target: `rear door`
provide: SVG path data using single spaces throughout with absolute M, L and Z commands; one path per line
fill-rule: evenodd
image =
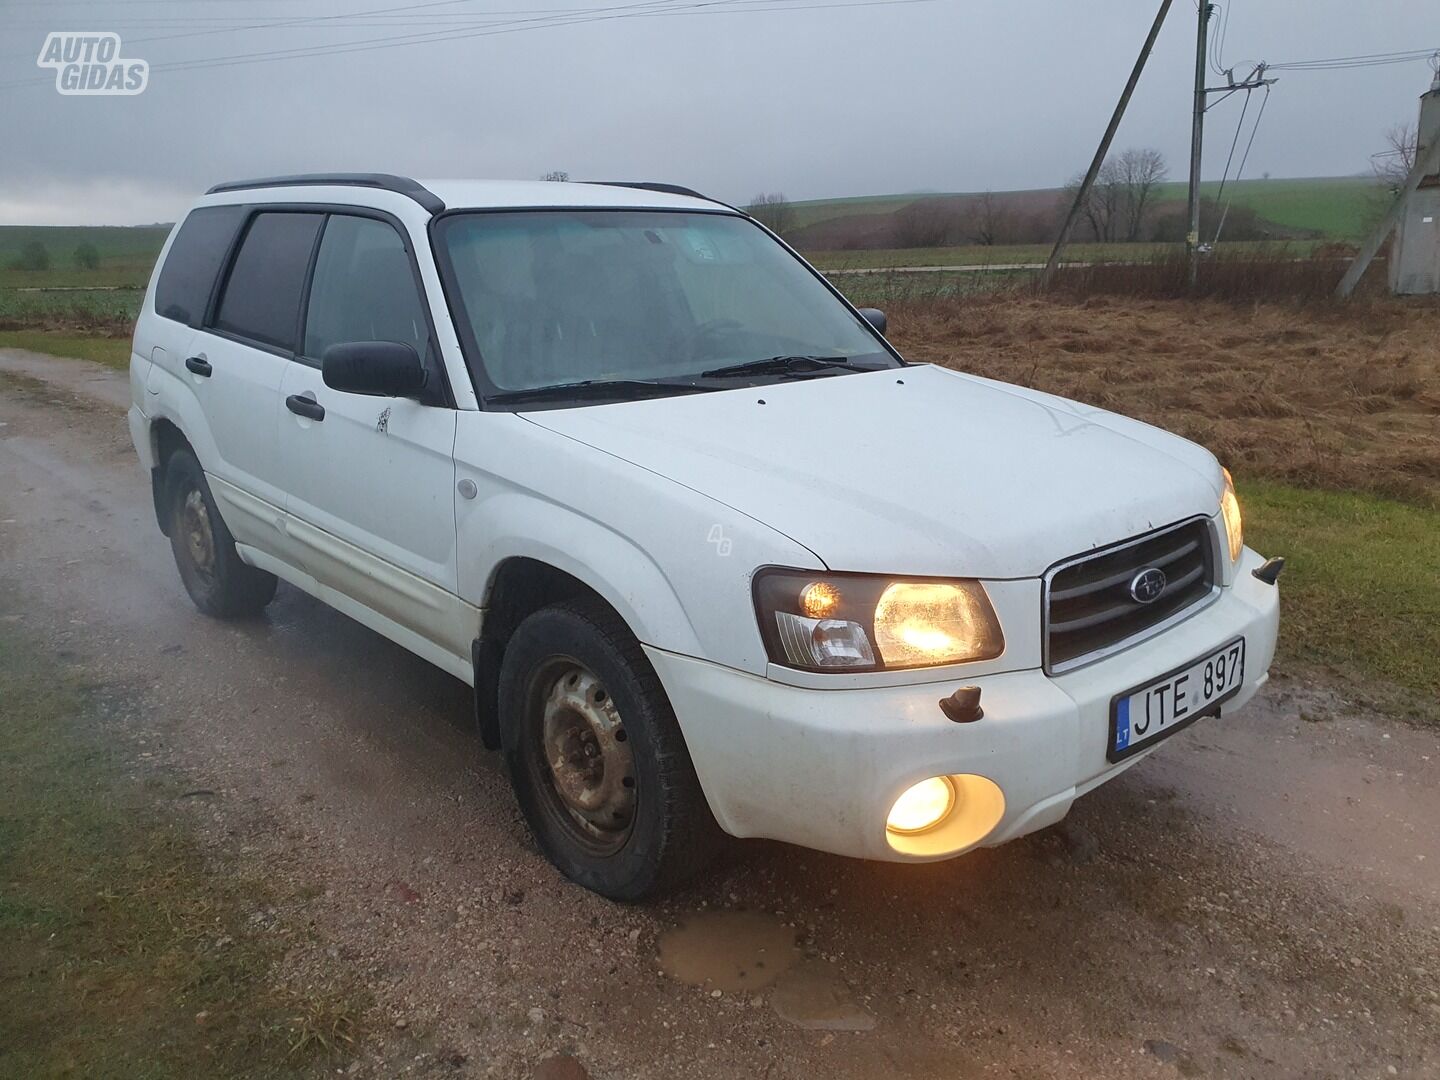
M 306 275 L 324 218 L 322 213 L 260 209 L 247 221 L 209 317 L 189 343 L 181 376 L 189 379 L 200 397 L 215 450 L 213 460 L 203 462 L 225 521 L 239 541 L 273 550 L 287 483 L 276 447 L 282 380 L 298 338 L 300 309 Z
M 287 478 L 287 532 L 306 570 L 318 580 L 443 647 L 453 656 L 467 657 L 477 620 L 465 615 L 457 594 L 454 447 L 457 413 L 450 405 L 418 274 L 402 231 L 385 217 L 336 212 L 328 217 L 316 257 L 299 349 L 284 375 L 278 437 L 279 464 Z M 430 369 L 430 389 L 423 400 L 349 394 L 325 386 L 320 361 L 329 345 L 360 341 L 391 341 L 412 345 Z
M 151 311 L 141 313 L 134 347 L 153 363 L 146 389 L 157 394 L 165 376 L 172 376 L 199 405 L 202 416 L 210 397 L 208 384 L 184 366 L 184 360 L 191 355 L 189 348 L 207 315 L 216 286 L 248 210 L 242 204 L 199 207 L 187 214 L 166 249 L 154 290 Z M 192 415 L 189 401 L 177 404 L 177 411 L 187 418 Z M 204 433 L 191 431 L 191 436 L 204 443 Z

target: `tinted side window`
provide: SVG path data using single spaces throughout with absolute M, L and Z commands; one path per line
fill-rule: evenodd
M 156 314 L 197 327 L 203 319 L 215 280 L 246 211 L 244 206 L 199 207 L 192 211 L 181 225 L 169 251 L 157 282 L 153 302 Z
M 303 353 L 318 360 L 331 344 L 360 341 L 388 341 L 410 344 L 423 359 L 429 338 L 425 311 L 401 236 L 390 224 L 374 219 L 335 214 L 326 225 L 314 271 L 307 314 Z
M 308 213 L 261 212 L 251 221 L 231 268 L 214 321 L 217 329 L 286 349 L 294 348 L 300 302 L 306 272 L 323 215 Z

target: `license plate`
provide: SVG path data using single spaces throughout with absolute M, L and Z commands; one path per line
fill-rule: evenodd
M 1172 734 L 1203 716 L 1219 715 L 1219 706 L 1239 690 L 1244 679 L 1245 641 L 1242 637 L 1153 681 L 1112 698 L 1108 761 L 1118 762 Z

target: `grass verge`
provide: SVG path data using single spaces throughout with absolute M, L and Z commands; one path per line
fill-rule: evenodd
M 1247 542 L 1262 553 L 1287 557 L 1287 569 L 1282 580 L 1281 662 L 1323 667 L 1355 684 L 1354 690 L 1388 712 L 1404 712 L 1431 722 L 1440 721 L 1440 536 L 1440 512 L 1368 495 L 1315 490 L 1268 482 L 1243 484 Z M 1375 688 L 1388 683 L 1400 689 L 1397 695 Z
M 118 762 L 114 746 L 105 741 L 106 722 L 84 689 L 0 622 L 0 981 L 0 1077 L 72 1076 L 126 1078 L 304 1076 L 334 1069 L 333 1055 L 349 1043 L 364 1004 L 345 987 L 302 991 L 285 988 L 275 976 L 287 935 L 273 920 L 273 905 L 284 900 L 269 886 L 213 864 L 168 804 L 179 795 L 164 779 L 138 780 Z
M 15 348 L 96 362 L 115 369 L 123 369 L 128 366 L 131 348 L 131 339 L 82 335 L 42 330 L 0 330 L 0 348 Z
M 910 360 L 932 362 L 1070 398 L 1144 420 L 1210 447 L 1242 482 L 1259 478 L 1298 487 L 1360 491 L 1440 510 L 1440 352 L 1434 347 L 1440 328 L 1440 306 L 1430 301 L 1374 300 L 1343 305 L 1243 304 L 1097 296 L 1081 301 L 1013 294 L 996 298 L 918 299 L 889 306 L 890 337 Z

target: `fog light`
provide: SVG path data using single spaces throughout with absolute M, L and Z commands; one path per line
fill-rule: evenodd
M 905 791 L 894 803 L 887 819 L 887 829 L 892 832 L 904 834 L 915 834 L 934 827 L 949 814 L 955 803 L 955 794 L 953 784 L 947 776 L 937 776 L 924 780 Z

